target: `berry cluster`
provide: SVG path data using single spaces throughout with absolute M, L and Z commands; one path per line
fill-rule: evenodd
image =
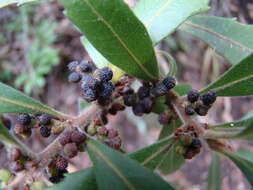
M 63 180 L 64 178 L 64 174 L 68 173 L 67 166 L 68 168 L 68 160 L 60 155 L 57 155 L 49 165 L 48 168 L 48 173 L 50 174 L 49 181 L 51 181 L 53 183 L 57 183 Z
M 77 130 L 71 131 L 66 131 L 63 135 L 59 140 L 60 143 L 63 147 L 64 154 L 69 158 L 71 158 L 75 157 L 78 153 L 79 151 L 83 151 L 83 146 L 86 139 L 86 135 L 85 134 L 81 132 L 76 129 Z
M 196 90 L 191 90 L 187 95 L 188 105 L 185 106 L 185 113 L 188 115 L 193 115 L 196 113 L 201 116 L 203 116 L 207 115 L 208 112 L 212 105 L 216 100 L 216 94 L 214 91 L 210 91 L 200 96 L 199 92 Z
M 111 96 L 115 88 L 112 82 L 111 81 L 113 76 L 113 72 L 107 67 L 101 68 L 103 69 L 98 69 L 93 72 L 92 65 L 90 62 L 86 61 L 82 61 L 79 65 L 78 62 L 71 62 L 68 66 L 68 67 L 71 72 L 69 76 L 69 81 L 72 82 L 77 83 L 81 81 L 82 97 L 88 102 L 97 101 L 102 106 L 107 106 L 110 104 L 111 100 Z

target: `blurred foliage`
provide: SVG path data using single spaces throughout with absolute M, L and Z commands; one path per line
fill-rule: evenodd
M 16 16 L 12 18 L 10 22 L 6 23 L 3 27 L 6 33 L 14 33 L 15 39 L 18 43 L 21 43 L 22 51 L 22 58 L 18 64 L 24 64 L 21 68 L 20 72 L 18 72 L 18 75 L 14 82 L 15 86 L 19 88 L 23 87 L 25 93 L 29 94 L 34 93 L 38 94 L 40 89 L 46 84 L 45 76 L 51 72 L 53 67 L 59 63 L 59 58 L 58 51 L 53 48 L 53 44 L 56 39 L 56 35 L 54 31 L 56 27 L 56 24 L 49 21 L 41 18 L 38 20 L 34 17 L 35 7 L 34 5 L 26 5 L 21 7 L 20 7 Z M 14 68 L 8 67 L 3 69 L 5 73 L 4 78 L 0 76 L 0 80 L 7 80 L 11 79 L 10 74 L 6 74 L 12 72 Z M 0 43 L 7 41 L 2 34 L 0 37 Z M 10 61 L 9 64 L 13 64 Z

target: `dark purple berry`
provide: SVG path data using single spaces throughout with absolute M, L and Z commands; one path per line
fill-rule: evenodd
M 51 134 L 51 128 L 47 126 L 41 126 L 40 128 L 40 132 L 41 136 L 46 138 L 50 136 Z
M 71 73 L 70 73 L 68 77 L 68 81 L 72 83 L 77 83 L 81 80 L 82 76 L 77 72 L 73 72 Z
M 70 158 L 71 158 L 75 157 L 78 153 L 78 148 L 75 143 L 68 143 L 70 144 L 66 144 L 64 147 L 64 153 Z
M 95 79 L 90 76 L 85 76 L 84 78 L 83 76 L 82 84 L 81 88 L 84 90 L 86 90 L 90 88 L 90 89 L 94 90 L 98 90 L 98 89 L 100 86 L 100 82 L 96 79 Z
M 150 93 L 149 89 L 143 86 L 139 88 L 137 92 L 139 98 L 142 99 L 143 99 L 149 96 L 150 94 Z
M 49 176 L 49 181 L 53 183 L 58 183 L 62 180 L 61 176 L 51 176 L 50 178 Z
M 81 71 L 85 73 L 92 72 L 92 65 L 89 61 L 85 60 L 84 60 L 80 62 L 79 66 Z
M 167 87 L 163 84 L 159 84 L 159 85 L 155 87 L 150 90 L 150 94 L 153 98 L 154 97 L 164 96 L 168 91 Z
M 176 85 L 176 80 L 172 77 L 167 77 L 163 80 L 163 84 L 166 86 L 167 90 L 169 90 L 175 87 Z
M 206 105 L 210 105 L 214 103 L 216 100 L 216 96 L 217 98 L 216 93 L 217 92 L 211 91 L 210 91 L 206 93 L 201 96 L 201 98 L 202 102 Z
M 97 100 L 98 96 L 97 91 L 90 88 L 89 88 L 85 90 L 83 90 L 82 96 L 87 102 L 91 102 Z
M 29 125 L 31 121 L 31 117 L 27 114 L 22 114 L 18 116 L 17 120 L 19 124 L 24 125 Z
M 99 74 L 99 80 L 105 82 L 110 81 L 112 79 L 113 75 L 113 73 L 111 69 L 107 67 L 103 67 L 105 68 L 100 69 Z
M 9 118 L 5 118 L 5 116 L 2 120 L 4 126 L 9 130 L 11 129 L 12 122 L 11 121 Z
M 78 144 L 83 143 L 86 138 L 85 134 L 80 132 L 81 131 L 76 131 L 78 130 L 74 131 L 73 131 L 71 135 L 71 141 Z
M 75 71 L 78 65 L 79 65 L 77 61 L 73 61 L 69 63 L 68 66 L 69 71 L 73 72 L 74 71 Z
M 99 97 L 97 101 L 97 103 L 101 106 L 108 106 L 111 102 L 111 98 L 109 97 Z
M 191 143 L 190 146 L 192 148 L 196 148 L 197 149 L 201 148 L 202 145 L 200 139 L 196 138 L 193 138 Z
M 142 103 L 138 103 L 132 107 L 133 113 L 137 116 L 142 116 L 144 112 L 144 108 Z
M 39 124 L 42 125 L 49 125 L 51 122 L 51 116 L 47 114 L 41 114 L 43 115 L 39 116 Z
M 102 97 L 110 97 L 112 94 L 115 88 L 113 84 L 110 82 L 103 82 L 101 85 L 99 92 L 99 96 Z
M 125 106 L 117 102 L 113 103 L 112 105 L 108 111 L 108 113 L 113 114 L 111 115 L 115 115 L 117 112 L 118 111 L 123 111 L 125 108 Z
M 150 97 L 147 97 L 142 100 L 141 101 L 141 105 L 142 103 L 144 113 L 148 113 L 147 114 L 151 112 L 154 104 L 154 100 Z
M 62 146 L 66 146 L 65 145 L 72 142 L 71 138 L 72 132 L 70 131 L 66 131 L 63 135 L 59 140 L 59 141 Z
M 209 108 L 208 106 L 201 104 L 197 104 L 195 108 L 195 111 L 198 115 L 203 116 L 207 115 Z
M 125 105 L 128 106 L 134 106 L 135 105 L 137 101 L 137 97 L 136 94 L 124 94 L 123 98 L 124 102 Z
M 66 158 L 59 156 L 61 157 L 57 157 L 55 161 L 55 163 L 56 169 L 61 170 L 63 170 L 67 168 L 68 167 L 68 163 L 67 159 L 64 159 Z
M 187 97 L 188 101 L 192 103 L 196 102 L 199 98 L 199 96 L 200 96 L 198 91 L 196 90 L 191 90 L 187 95 Z
M 172 118 L 167 112 L 163 112 L 159 115 L 158 120 L 161 125 L 165 125 L 169 124 Z
M 194 107 L 190 105 L 187 105 L 185 108 L 185 113 L 188 115 L 194 115 L 195 113 Z

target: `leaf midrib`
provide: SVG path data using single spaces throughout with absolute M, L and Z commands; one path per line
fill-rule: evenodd
M 225 41 L 227 41 L 231 44 L 240 48 L 241 50 L 242 48 L 242 51 L 250 53 L 253 52 L 253 49 L 248 48 L 250 47 L 245 46 L 238 42 L 231 39 L 232 38 L 227 38 L 227 37 L 221 34 L 209 29 L 205 27 L 203 27 L 197 24 L 192 23 L 192 22 L 187 21 L 183 23 L 194 28 L 196 28 L 203 31 L 211 34 Z
M 96 146 L 90 143 L 88 145 L 100 158 L 102 160 L 111 168 L 114 172 L 123 182 L 129 189 L 133 190 L 135 189 L 134 187 L 121 172 L 110 160 L 111 159 L 108 159 L 99 149 L 98 150 Z
M 90 4 L 88 0 L 84 0 L 84 1 L 87 5 L 88 6 L 89 6 L 91 10 L 100 20 L 100 21 L 104 23 L 116 38 L 124 49 L 126 49 L 126 50 L 129 55 L 140 68 L 152 79 L 153 79 L 157 78 L 149 72 L 141 63 L 141 62 L 127 46 L 124 42 L 119 36 L 116 31 L 114 31 L 113 27 L 107 22 L 101 14 L 99 14 L 99 12 Z

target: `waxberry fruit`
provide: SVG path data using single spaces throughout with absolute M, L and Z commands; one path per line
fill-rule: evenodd
M 108 132 L 108 138 L 111 139 L 118 136 L 118 131 L 112 128 L 113 129 L 109 129 Z
M 20 149 L 16 148 L 12 148 L 9 153 L 9 159 L 12 161 L 16 161 L 21 159 L 22 155 L 22 153 Z
M 29 125 L 31 121 L 31 117 L 27 114 L 22 114 L 18 116 L 17 120 L 19 124 L 24 125 Z
M 136 94 L 124 94 L 123 98 L 124 102 L 125 105 L 128 106 L 134 106 L 135 105 L 137 101 L 137 97 Z
M 193 138 L 191 144 L 189 145 L 193 148 L 201 148 L 202 144 L 201 146 L 201 142 L 200 139 L 196 138 Z
M 84 60 L 80 62 L 79 66 L 81 71 L 87 73 L 92 71 L 92 64 L 88 61 Z
M 63 170 L 67 168 L 68 167 L 68 163 L 67 159 L 66 159 L 63 157 L 60 156 L 56 158 L 55 163 L 56 169 L 61 170 Z
M 165 125 L 169 124 L 172 118 L 170 116 L 167 112 L 163 112 L 159 115 L 158 120 L 161 125 Z
M 209 108 L 208 106 L 200 104 L 197 104 L 195 108 L 195 111 L 198 115 L 203 116 L 207 115 Z
M 154 104 L 154 100 L 150 97 L 148 97 L 144 98 L 142 101 L 141 99 L 141 103 L 143 107 L 143 112 L 148 114 L 149 113 L 151 112 Z
M 46 138 L 50 136 L 51 134 L 51 128 L 47 126 L 41 126 L 40 128 L 40 132 L 41 136 Z
M 50 178 L 49 176 L 49 181 L 53 183 L 59 183 L 60 182 L 62 178 L 59 176 L 51 176 Z
M 201 99 L 204 104 L 207 105 L 213 104 L 216 100 L 216 92 L 214 91 L 210 91 L 206 93 L 201 96 Z
M 102 136 L 107 136 L 108 132 L 109 131 L 105 128 L 107 127 L 102 126 L 97 128 L 97 133 Z
M 112 107 L 109 109 L 108 108 L 108 113 L 112 115 L 116 115 L 118 111 L 118 110 Z
M 75 143 L 69 143 L 65 145 L 64 148 L 64 153 L 70 158 L 71 158 L 75 157 L 78 153 L 78 148 Z
M 160 84 L 150 90 L 150 95 L 153 97 L 157 97 L 162 96 L 166 94 L 168 90 L 166 86 L 164 84 Z
M 100 69 L 99 74 L 99 80 L 105 82 L 110 81 L 112 79 L 113 75 L 113 73 L 111 69 L 107 67 L 103 67 L 105 68 Z
M 81 75 L 77 72 L 73 72 L 71 73 L 70 73 L 68 77 L 68 81 L 72 83 L 78 83 L 81 79 Z
M 114 91 L 114 85 L 110 82 L 103 82 L 99 91 L 99 96 L 102 97 L 107 97 L 111 96 L 113 91 Z
M 190 149 L 189 149 L 187 150 L 186 151 L 184 155 L 183 154 L 184 158 L 185 159 L 192 159 L 193 158 L 195 154 L 194 150 Z
M 98 98 L 97 91 L 90 88 L 89 89 L 83 90 L 82 96 L 87 102 L 91 102 L 96 100 Z
M 39 118 L 39 124 L 42 125 L 49 125 L 51 122 L 51 116 L 47 114 L 42 114 Z
M 69 63 L 68 66 L 69 71 L 75 71 L 78 65 L 78 62 L 77 61 L 73 61 Z
M 150 93 L 148 88 L 147 88 L 143 86 L 139 88 L 137 92 L 138 96 L 140 99 L 144 99 L 144 98 L 149 96 Z
M 80 133 L 82 132 L 75 130 L 77 131 L 73 131 L 71 134 L 71 141 L 75 143 L 79 144 L 83 142 L 84 142 L 84 141 L 86 137 L 84 133 Z
M 11 129 L 12 122 L 11 121 L 9 118 L 5 118 L 5 116 L 2 120 L 4 126 L 9 130 Z
M 194 115 L 195 111 L 193 106 L 189 105 L 188 104 L 185 108 L 185 113 L 188 115 Z
M 71 138 L 72 132 L 70 131 L 66 131 L 63 135 L 59 140 L 59 141 L 62 146 L 66 146 L 65 145 L 72 142 Z
M 162 81 L 165 86 L 166 86 L 167 90 L 169 90 L 175 87 L 176 83 L 176 80 L 172 77 L 167 77 Z
M 144 112 L 144 109 L 143 104 L 139 103 L 138 103 L 132 107 L 132 109 L 133 113 L 137 116 L 142 116 Z
M 97 103 L 101 106 L 108 106 L 111 102 L 111 98 L 109 97 L 99 97 Z
M 199 97 L 200 96 L 198 91 L 196 90 L 192 90 L 187 94 L 187 98 L 189 102 L 193 103 L 197 101 Z
M 82 84 L 81 88 L 84 90 L 88 90 L 86 89 L 90 88 L 94 90 L 97 90 L 99 88 L 100 82 L 96 79 L 92 78 L 94 77 L 88 76 L 84 76 L 82 80 Z

